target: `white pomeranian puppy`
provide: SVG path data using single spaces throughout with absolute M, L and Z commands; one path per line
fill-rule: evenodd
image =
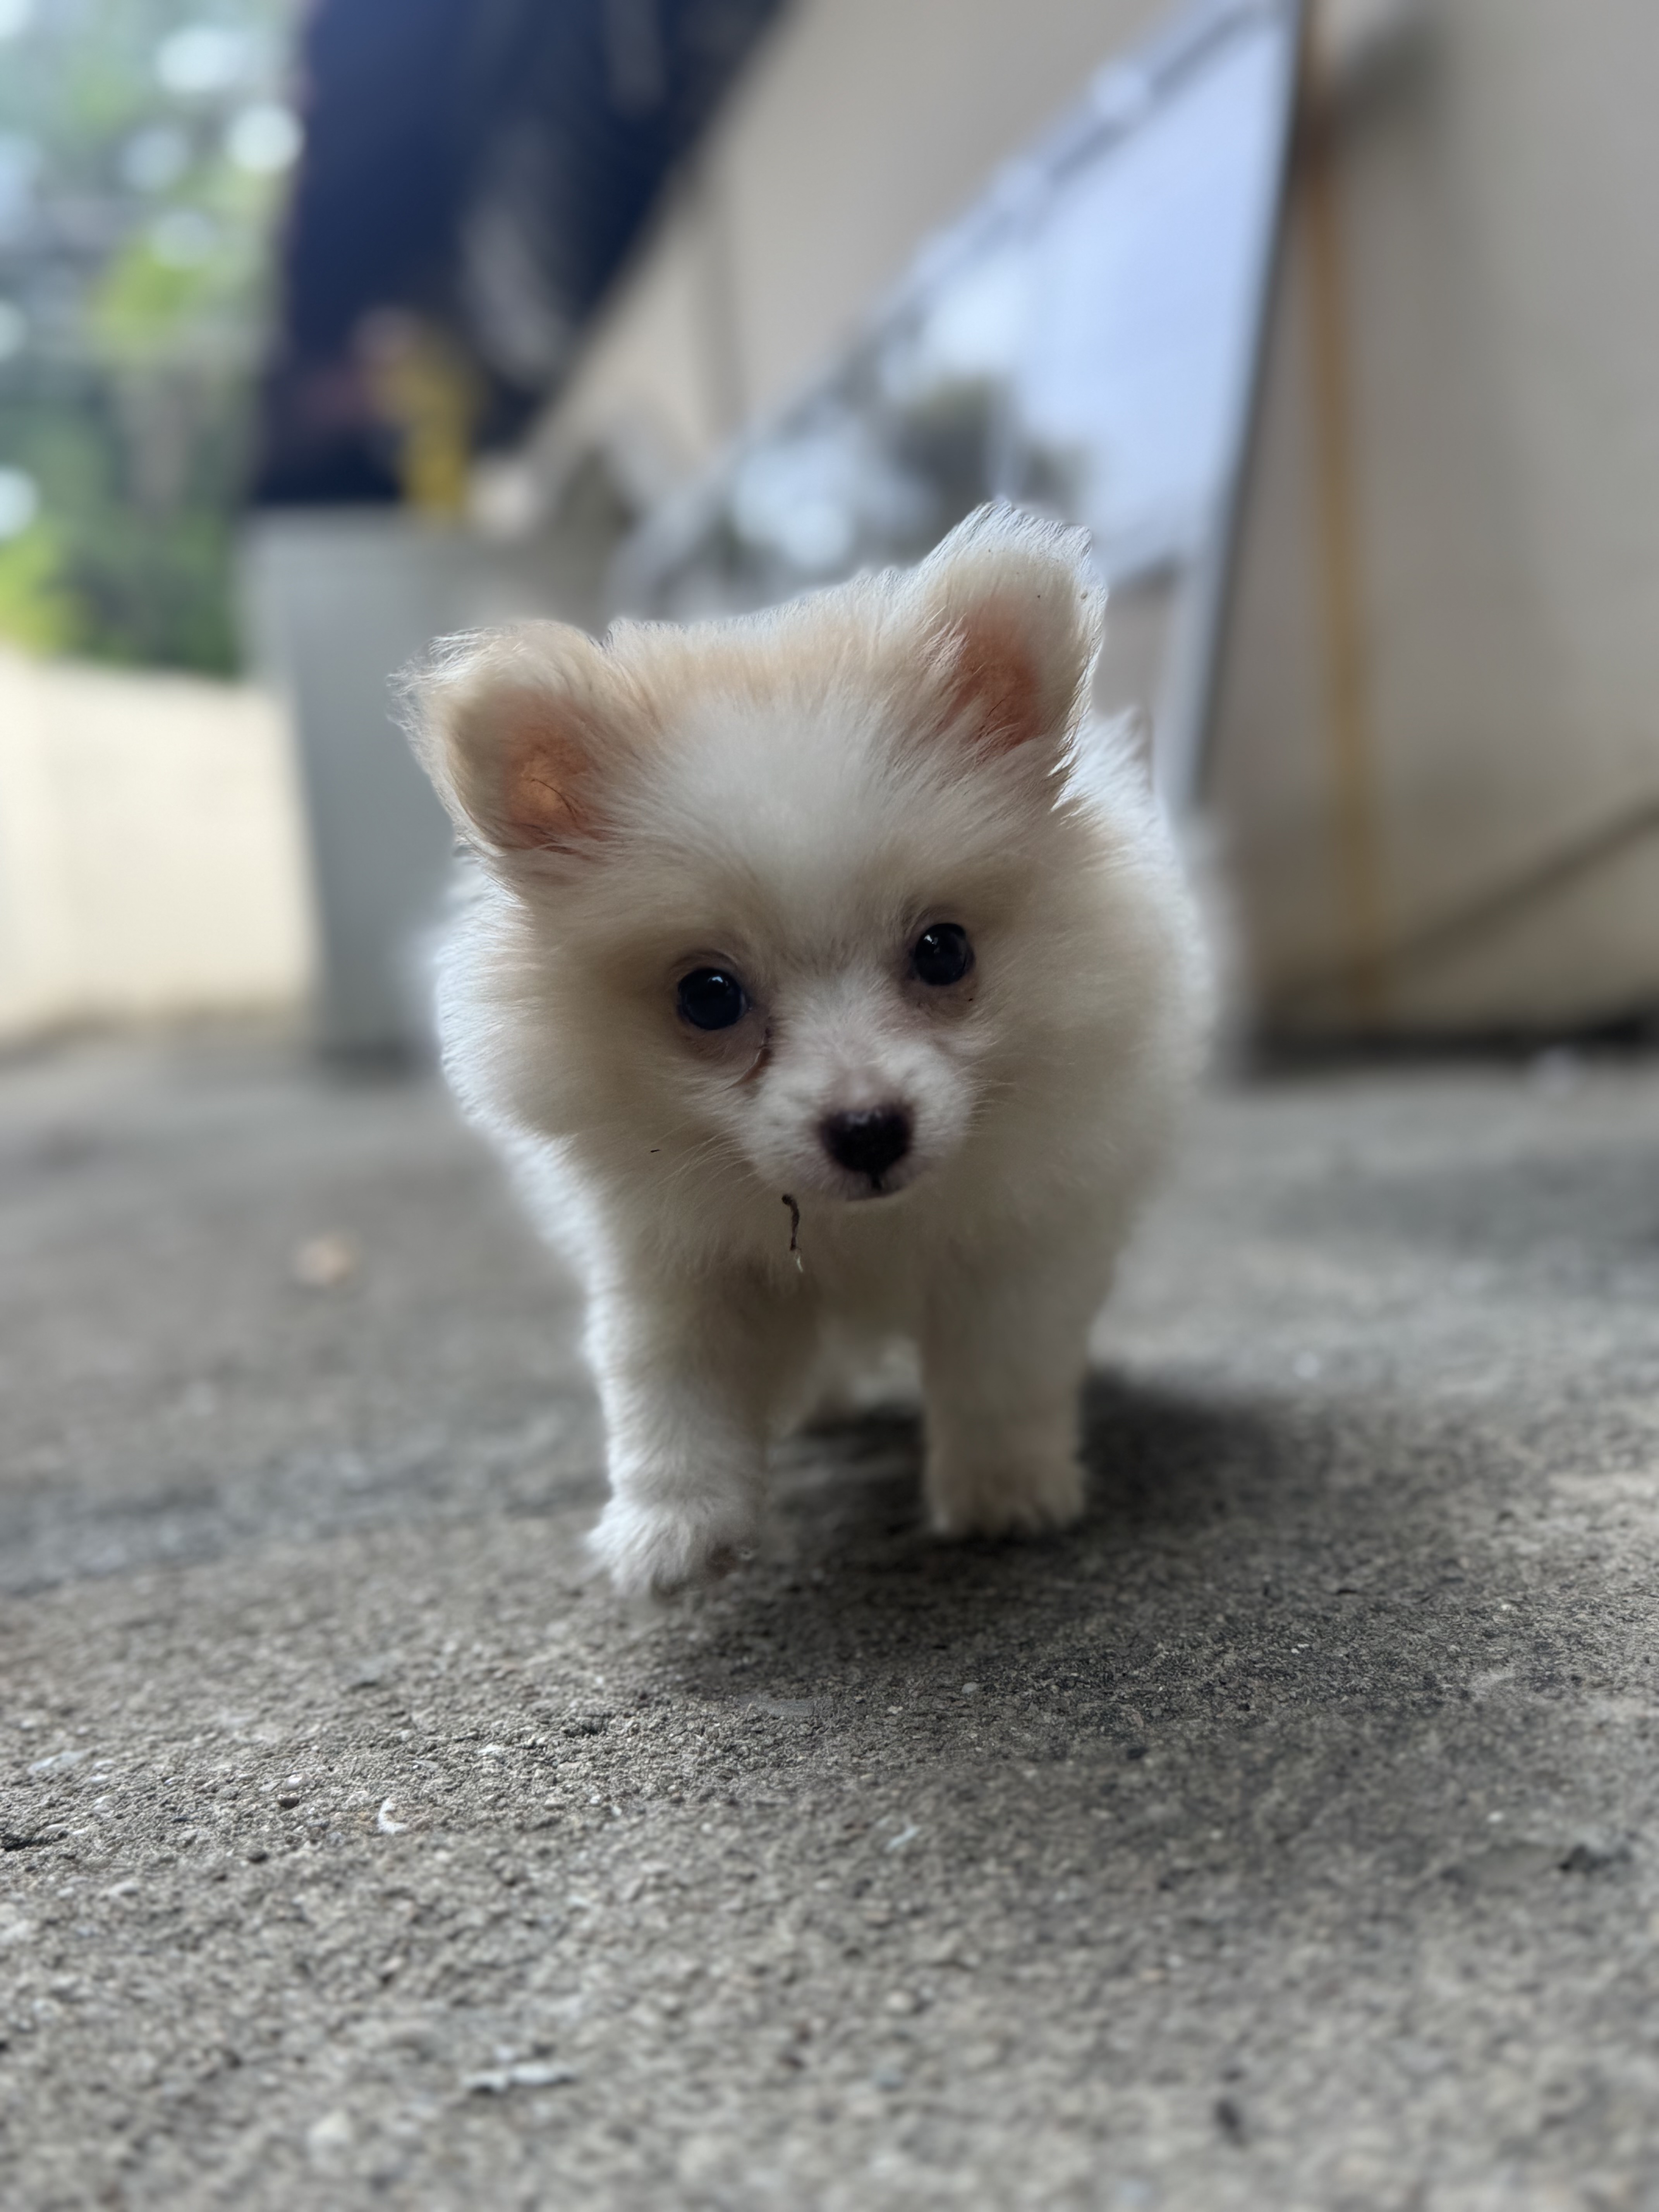
M 919 1352 L 927 1417 L 926 1495 L 934 1528 L 952 1535 L 1062 1528 L 1082 1510 L 1078 1427 L 1088 1337 L 1133 1210 L 1164 1152 L 1197 1054 L 1205 994 L 1195 921 L 1138 766 L 1087 715 L 1103 613 L 1080 534 L 992 507 L 967 520 L 915 572 L 866 575 L 763 615 L 688 627 L 620 623 L 603 643 L 550 622 L 448 641 L 411 685 L 418 753 L 483 872 L 440 964 L 440 1025 L 446 1066 L 458 1096 L 526 1176 L 538 1216 L 581 1271 L 591 1302 L 588 1346 L 607 1424 L 611 1497 L 592 1541 L 621 1589 L 666 1590 L 728 1565 L 757 1540 L 769 1438 L 805 1411 L 848 1347 L 902 1336 Z

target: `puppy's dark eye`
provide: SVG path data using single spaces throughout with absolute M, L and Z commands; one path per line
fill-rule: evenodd
M 739 1022 L 750 1006 L 747 995 L 738 980 L 722 969 L 707 968 L 692 971 L 682 978 L 678 988 L 678 1006 L 682 1016 L 696 1029 L 709 1031 L 727 1028 Z
M 945 923 L 933 925 L 920 936 L 913 948 L 911 957 L 912 971 L 919 981 L 930 986 L 944 987 L 957 983 L 968 974 L 974 963 L 973 949 L 965 931 L 957 925 Z

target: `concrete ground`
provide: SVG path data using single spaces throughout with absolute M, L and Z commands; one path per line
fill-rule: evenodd
M 766 1558 L 719 1592 L 657 1612 L 624 1610 L 586 1575 L 579 1540 L 599 1498 L 599 1449 L 567 1289 L 517 1222 L 492 1170 L 430 1088 L 328 1081 L 273 1044 L 222 1039 L 184 1047 L 66 1048 L 0 1073 L 0 1359 L 4 1399 L 0 1654 L 0 2203 L 9 2207 L 905 2208 L 1632 2212 L 1659 2205 L 1659 1068 L 1632 1063 L 1302 1075 L 1215 1097 L 1109 1316 L 1087 1419 L 1094 1504 L 1075 1537 L 1027 1547 L 941 1549 L 917 1525 L 915 1427 L 902 1412 L 791 1449 Z

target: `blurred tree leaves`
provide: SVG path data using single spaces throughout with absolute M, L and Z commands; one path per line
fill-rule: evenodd
M 252 385 L 263 335 L 268 236 L 283 191 L 282 89 L 292 0 L 37 0 L 0 48 L 0 326 L 15 333 L 0 368 L 0 466 L 24 471 L 40 493 L 37 519 L 0 546 L 0 635 L 34 649 L 228 673 L 238 659 L 233 611 L 233 524 L 242 486 Z
M 76 638 L 76 612 L 64 586 L 63 550 L 58 529 L 51 520 L 43 518 L 17 536 L 0 544 L 0 637 L 40 654 L 70 651 Z

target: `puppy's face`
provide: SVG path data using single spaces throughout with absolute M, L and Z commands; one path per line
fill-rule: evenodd
M 604 647 L 550 624 L 468 644 L 428 684 L 424 757 L 458 820 L 524 906 L 519 1016 L 541 1033 L 520 1048 L 559 1070 L 544 1125 L 635 1129 L 682 1159 L 738 1158 L 778 1194 L 865 1205 L 894 1199 L 949 1159 L 1014 1083 L 1033 1019 L 1064 990 L 1063 953 L 1043 927 L 1044 869 L 1058 861 L 1057 784 L 1096 647 L 1097 611 L 1074 539 L 1028 521 L 977 517 L 912 577 L 865 579 L 765 617 L 690 630 L 621 627 Z
M 900 707 L 878 695 L 852 702 L 843 692 L 738 698 L 722 687 L 693 696 L 667 723 L 660 757 L 628 814 L 602 886 L 596 873 L 575 930 L 592 947 L 591 975 L 627 1060 L 625 1085 L 682 1127 L 718 1138 L 778 1192 L 865 1202 L 897 1195 L 960 1146 L 986 1093 L 1018 990 L 1018 889 L 1007 854 L 1019 778 L 929 759 Z

